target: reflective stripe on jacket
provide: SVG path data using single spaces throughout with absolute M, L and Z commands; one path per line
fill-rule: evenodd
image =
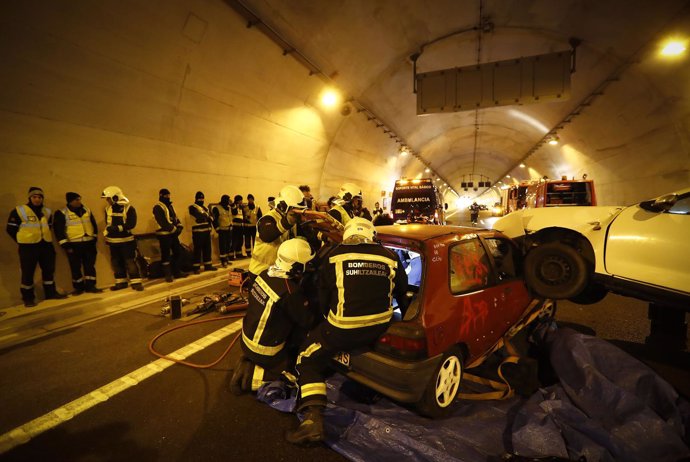
M 208 209 L 195 203 L 190 206 L 190 214 L 193 207 L 202 217 L 205 217 L 206 221 L 200 223 L 195 215 L 194 217 L 197 222 L 196 224 L 192 225 L 192 232 L 211 232 L 211 224 L 210 222 L 211 218 Z
M 16 238 L 19 244 L 29 244 L 38 243 L 44 240 L 48 242 L 52 242 L 52 234 L 49 227 L 49 221 L 52 210 L 46 207 L 42 207 L 43 216 L 39 219 L 35 212 L 28 205 L 20 205 L 15 208 L 21 220 Z
M 170 235 L 176 233 L 175 225 L 172 221 L 169 209 L 165 204 L 161 202 L 157 202 L 154 207 L 160 207 L 163 211 L 166 219 L 169 224 L 173 226 L 173 230 L 167 231 L 163 230 L 162 227 L 156 230 L 155 233 L 157 235 Z M 155 214 L 154 217 L 155 220 Z
M 127 220 L 127 216 L 130 208 L 129 204 L 125 205 L 115 204 L 106 208 L 106 228 L 104 233 L 106 242 L 115 244 L 134 241 L 134 237 L 130 230 L 124 228 Z M 122 230 L 111 232 L 106 229 L 110 226 L 115 226 L 122 227 Z
M 81 242 L 95 240 L 95 233 L 91 219 L 91 211 L 87 207 L 83 206 L 84 212 L 81 217 L 67 207 L 61 210 L 65 217 L 66 235 L 68 242 Z
M 275 318 L 285 317 L 284 313 L 275 313 L 276 305 L 287 290 L 287 285 L 278 293 L 260 275 L 255 280 L 250 291 L 249 304 L 247 314 L 243 320 L 242 333 L 242 339 L 245 345 L 252 351 L 258 354 L 269 356 L 273 356 L 282 350 L 289 332 L 284 332 L 286 327 L 290 328 L 287 322 L 275 322 Z
M 338 211 L 341 217 L 341 222 L 344 227 L 352 218 L 346 209 L 341 206 L 342 205 L 334 205 L 331 210 L 334 210 Z

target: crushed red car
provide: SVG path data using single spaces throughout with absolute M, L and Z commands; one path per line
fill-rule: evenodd
M 521 253 L 514 243 L 500 232 L 473 228 L 413 224 L 409 225 L 377 227 L 377 238 L 399 255 L 408 275 L 408 295 L 412 299 L 404 319 L 396 319 L 371 350 L 337 355 L 333 362 L 336 368 L 352 379 L 398 402 L 414 404 L 421 414 L 439 418 L 449 413 L 455 403 L 464 369 L 477 363 L 500 346 L 504 334 L 513 334 L 529 320 L 552 311 L 552 303 L 547 300 L 533 300 L 521 276 Z

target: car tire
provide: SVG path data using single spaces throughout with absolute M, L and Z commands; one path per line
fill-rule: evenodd
M 453 349 L 443 355 L 442 359 L 428 383 L 421 400 L 416 405 L 418 412 L 423 415 L 433 418 L 445 417 L 451 413 L 455 407 L 456 400 L 460 387 L 464 370 L 462 353 L 459 350 Z
M 574 297 L 569 298 L 569 300 L 577 304 L 585 305 L 589 305 L 597 303 L 605 298 L 608 293 L 608 289 L 603 286 L 599 284 L 594 283 L 590 283 L 582 292 Z
M 568 299 L 578 296 L 585 288 L 589 279 L 589 273 L 588 266 L 584 258 L 574 248 L 559 242 L 550 242 L 538 246 L 529 251 L 525 259 L 525 279 L 528 286 L 540 296 L 553 299 Z

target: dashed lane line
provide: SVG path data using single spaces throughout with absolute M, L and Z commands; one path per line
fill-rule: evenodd
M 19 445 L 24 444 L 44 432 L 53 428 L 87 410 L 130 388 L 175 364 L 175 362 L 170 360 L 161 358 L 146 365 L 91 392 L 10 431 L 0 436 L 0 455 Z M 241 329 L 241 322 L 236 321 L 200 339 L 177 350 L 167 356 L 175 359 L 182 360 L 225 338 Z

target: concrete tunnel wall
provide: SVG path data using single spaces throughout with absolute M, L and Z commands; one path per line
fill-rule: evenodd
M 198 189 L 206 194 L 206 203 L 217 202 L 222 194 L 253 194 L 265 213 L 267 198 L 286 184 L 309 184 L 317 198 L 325 201 L 344 181 L 355 181 L 363 188 L 369 207 L 379 196 L 382 189 L 397 177 L 397 164 L 380 153 L 395 151 L 395 144 L 360 117 L 345 129 L 346 143 L 333 141 L 344 119 L 340 114 L 323 112 L 315 106 L 324 85 L 255 29 L 248 29 L 242 19 L 221 1 L 155 1 L 5 2 L 1 8 L 0 48 L 4 70 L 0 74 L 0 152 L 2 157 L 0 207 L 6 220 L 11 208 L 26 202 L 30 185 L 44 188 L 47 206 L 54 210 L 65 206 L 66 191 L 81 193 L 85 205 L 93 209 L 102 231 L 104 202 L 99 196 L 104 187 L 113 184 L 121 187 L 138 212 L 137 234 L 156 230 L 151 212 L 161 187 L 170 188 L 175 206 L 186 228 L 181 241 L 191 243 L 191 226 L 187 209 Z M 19 303 L 20 274 L 16 245 L 4 232 L 0 242 L 0 307 Z M 97 264 L 98 286 L 109 286 L 113 281 L 107 246 L 100 238 Z M 71 278 L 65 255 L 58 247 L 56 281 L 60 289 L 71 291 Z M 36 287 L 40 298 L 40 271 L 36 272 Z

